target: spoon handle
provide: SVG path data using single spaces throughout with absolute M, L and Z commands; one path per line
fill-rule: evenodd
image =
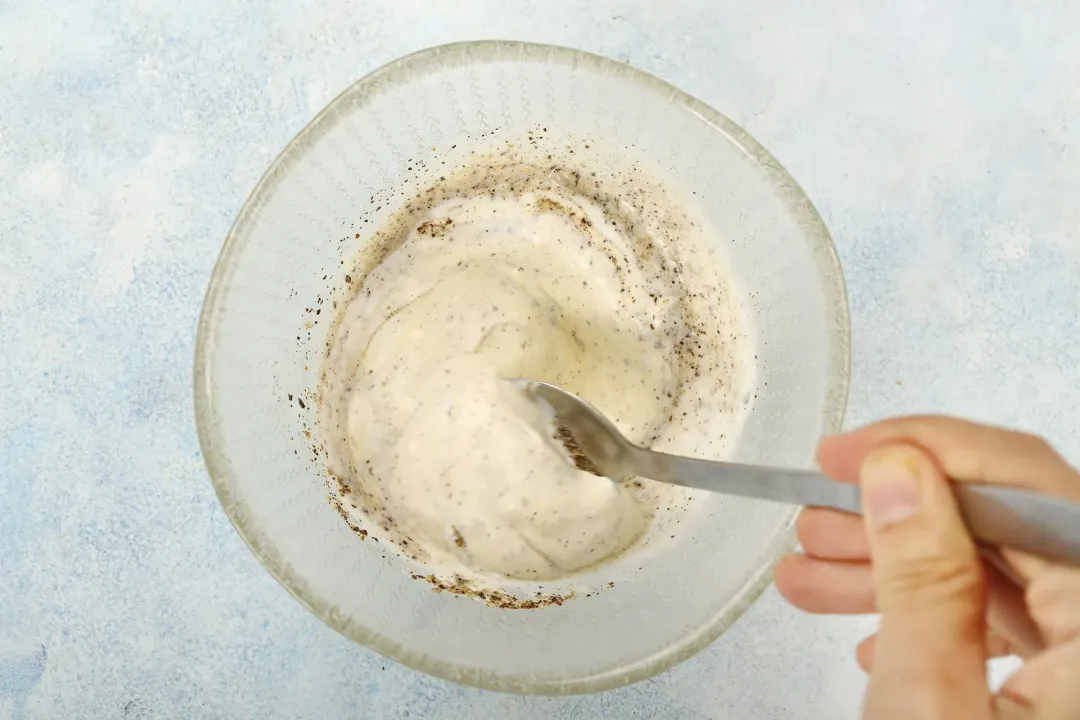
M 1065 499 L 1016 488 L 966 483 L 952 485 L 960 510 L 973 537 L 984 544 L 1016 548 L 1051 560 L 1080 566 L 1080 504 Z M 641 476 L 663 482 L 740 496 L 815 507 L 831 508 L 851 513 L 861 513 L 859 490 L 856 485 L 840 483 L 816 471 L 773 468 L 687 458 L 639 449 L 634 458 Z

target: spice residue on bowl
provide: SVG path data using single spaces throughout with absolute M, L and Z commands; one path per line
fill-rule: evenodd
M 653 483 L 616 484 L 572 463 L 537 429 L 536 410 L 500 379 L 524 377 L 555 383 L 589 400 L 615 422 L 630 440 L 646 445 L 668 442 L 688 433 L 731 437 L 738 428 L 748 376 L 743 322 L 715 240 L 673 194 L 634 162 L 599 153 L 594 142 L 555 141 L 538 130 L 492 151 L 464 154 L 457 168 L 433 178 L 367 242 L 346 283 L 321 378 L 319 424 L 329 467 L 347 501 L 342 512 L 358 514 L 411 559 L 459 572 L 538 581 L 563 577 L 623 552 L 645 533 L 651 518 L 665 507 L 666 488 Z

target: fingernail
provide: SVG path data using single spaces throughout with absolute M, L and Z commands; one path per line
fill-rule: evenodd
M 863 496 L 864 511 L 872 528 L 881 529 L 905 521 L 918 513 L 921 502 L 921 493 L 918 475 L 919 469 L 910 451 L 903 448 L 884 448 L 873 452 L 865 459 L 860 471 L 860 483 Z

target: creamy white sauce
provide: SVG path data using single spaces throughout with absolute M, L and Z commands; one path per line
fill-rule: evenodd
M 671 505 L 669 489 L 652 482 L 629 488 L 578 470 L 543 432 L 533 409 L 502 378 L 528 378 L 554 383 L 582 395 L 609 416 L 632 441 L 661 447 L 689 434 L 714 433 L 723 441 L 737 431 L 746 379 L 745 344 L 734 294 L 724 274 L 714 239 L 635 166 L 613 162 L 584 174 L 535 143 L 468 158 L 460 170 L 417 195 L 370 244 L 349 281 L 355 291 L 341 307 L 322 376 L 320 419 L 330 466 L 355 509 L 411 558 L 443 567 L 528 580 L 560 578 L 627 550 L 645 533 L 654 515 Z

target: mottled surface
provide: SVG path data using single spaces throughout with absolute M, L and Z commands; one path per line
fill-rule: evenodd
M 790 169 L 817 205 L 835 235 L 851 292 L 854 358 L 849 426 L 896 412 L 942 410 L 1020 426 L 1047 434 L 1073 461 L 1080 460 L 1075 408 L 1080 406 L 1080 72 L 1080 7 L 1070 0 L 1021 5 L 1000 0 L 779 0 L 758 6 L 740 0 L 590 1 L 369 0 L 363 3 L 241 0 L 40 2 L 0 0 L 0 458 L 0 718 L 662 718 L 853 718 L 863 684 L 851 648 L 870 622 L 800 617 L 770 592 L 728 634 L 695 659 L 652 681 L 598 696 L 561 699 L 514 698 L 454 687 L 399 667 L 335 635 L 294 602 L 253 559 L 218 508 L 198 454 L 190 396 L 193 335 L 201 295 L 232 217 L 270 159 L 336 91 L 387 60 L 424 46 L 462 39 L 505 37 L 573 45 L 619 58 L 670 80 L 743 124 Z

